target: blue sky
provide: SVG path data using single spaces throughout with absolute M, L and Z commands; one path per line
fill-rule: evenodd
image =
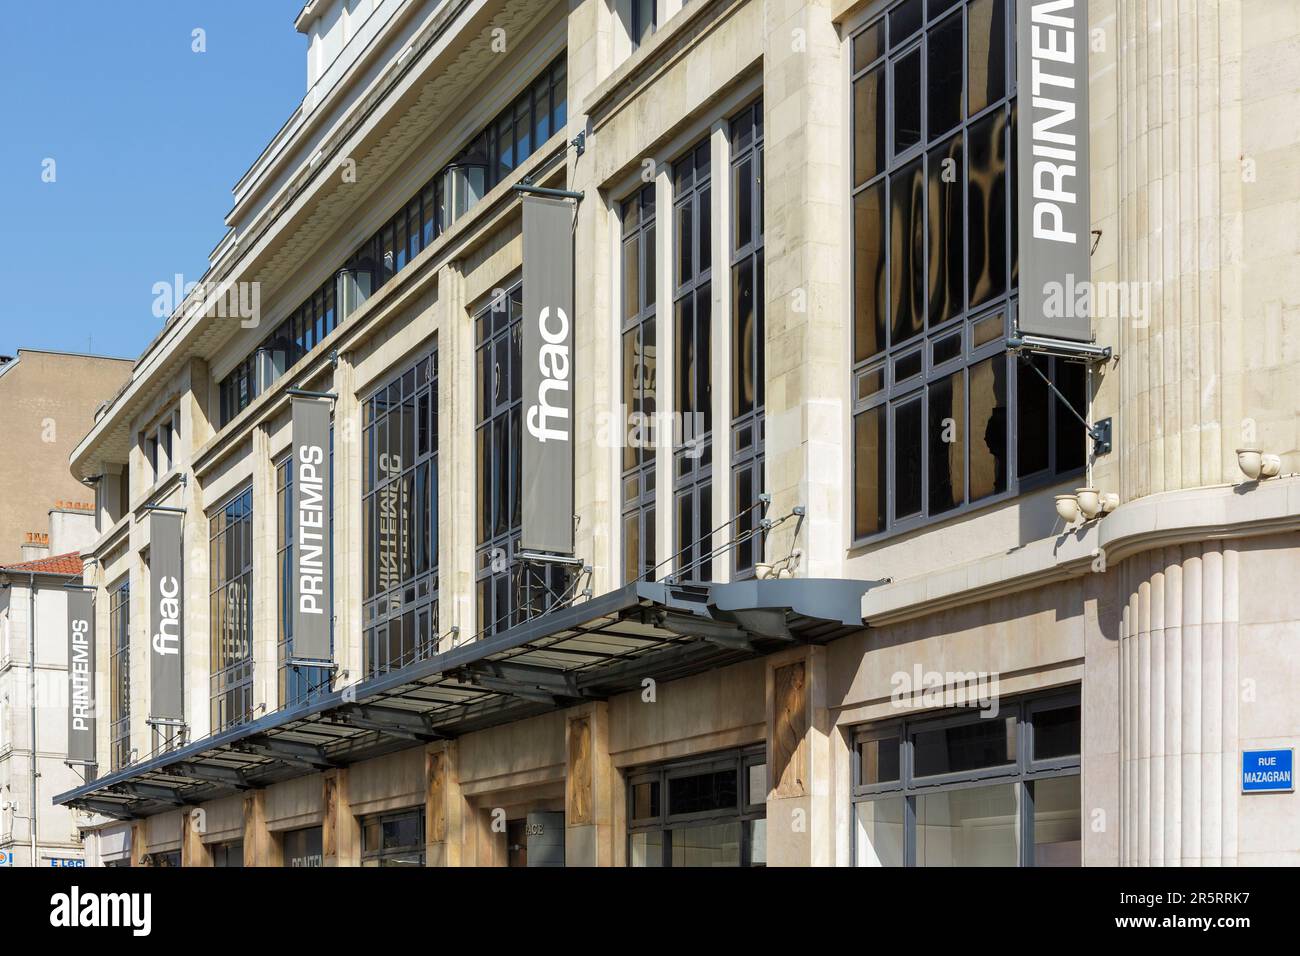
M 231 189 L 287 118 L 306 90 L 306 39 L 292 27 L 303 0 L 133 0 L 126 4 L 87 0 L 6 4 L 0 40 L 0 88 L 5 91 L 0 133 L 0 355 L 24 346 L 136 357 L 162 326 L 153 314 L 154 284 L 180 274 L 196 282 L 206 269 L 208 255 L 224 234 L 224 217 L 233 203 Z M 192 51 L 194 29 L 206 32 L 206 53 Z M 46 159 L 54 159 L 55 182 L 41 181 Z

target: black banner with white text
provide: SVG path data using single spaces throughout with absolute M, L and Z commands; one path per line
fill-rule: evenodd
M 95 748 L 95 630 L 93 593 L 83 590 L 70 590 L 67 597 L 69 714 L 67 756 L 70 763 L 92 764 L 96 763 Z
M 330 519 L 328 505 L 330 460 L 329 456 L 330 404 L 326 399 L 294 397 L 292 401 L 292 505 L 293 547 L 292 551 L 293 597 L 292 624 L 292 659 L 299 661 L 328 661 L 331 657 L 331 553 L 329 538 Z

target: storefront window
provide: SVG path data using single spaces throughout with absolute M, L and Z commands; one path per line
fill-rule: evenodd
M 1034 866 L 1078 866 L 1081 862 L 1081 795 L 1078 777 L 1056 777 L 1036 781 L 1029 787 L 1033 805 L 1033 840 Z
M 628 776 L 628 865 L 636 867 L 710 867 L 761 866 L 766 864 L 766 821 L 767 773 L 762 747 L 635 770 Z
M 424 809 L 419 809 L 370 816 L 362 819 L 362 867 L 414 867 L 423 866 L 425 862 L 424 833 Z
M 903 797 L 888 797 L 857 803 L 856 808 L 858 835 L 858 866 L 904 866 L 904 825 L 905 802 Z
M 855 743 L 855 859 L 858 866 L 1076 866 L 1081 864 L 1080 732 L 1078 691 L 1001 703 L 996 714 L 973 710 L 867 728 L 859 732 Z
M 283 858 L 283 866 L 293 868 L 314 868 L 323 866 L 323 827 L 316 826 L 287 831 L 282 838 Z
M 1000 784 L 994 786 L 940 791 L 915 797 L 916 865 L 925 867 L 946 866 L 1016 866 L 1019 856 L 1017 827 L 1020 787 L 1015 784 Z
M 245 865 L 243 859 L 244 847 L 242 840 L 214 845 L 212 849 L 213 866 L 219 868 L 241 868 Z

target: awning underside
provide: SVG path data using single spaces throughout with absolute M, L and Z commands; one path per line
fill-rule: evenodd
M 424 742 L 451 738 L 495 725 L 640 688 L 642 679 L 673 680 L 796 644 L 821 644 L 861 628 L 860 601 L 870 582 L 798 579 L 696 585 L 634 584 L 583 603 L 553 611 L 491 637 L 472 642 L 337 691 L 323 691 L 300 703 L 197 741 L 57 796 L 55 802 L 122 819 L 147 816 L 322 770 L 340 767 Z

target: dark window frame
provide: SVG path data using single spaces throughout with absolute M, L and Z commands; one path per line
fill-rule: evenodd
M 425 838 L 427 823 L 423 806 L 367 815 L 359 818 L 361 834 L 361 866 L 381 867 L 387 865 L 387 861 L 396 860 L 413 855 L 418 856 L 418 866 L 424 866 L 426 862 Z M 401 822 L 408 820 L 417 820 L 417 835 L 416 842 L 396 847 L 367 847 L 368 827 L 376 825 L 380 828 L 381 838 L 384 824 Z
M 1032 758 L 1033 720 L 1036 714 L 1065 707 L 1081 708 L 1081 688 L 1076 686 L 999 701 L 999 714 L 991 720 L 1002 721 L 1009 716 L 1015 719 L 1016 761 L 949 773 L 915 776 L 915 735 L 935 730 L 974 725 L 985 719 L 970 708 L 954 709 L 874 723 L 854 728 L 851 738 L 852 785 L 851 796 L 852 861 L 857 866 L 859 844 L 858 805 L 866 802 L 903 798 L 904 815 L 904 866 L 916 866 L 916 798 L 928 795 L 1004 783 L 1019 788 L 1017 821 L 1020 866 L 1034 866 L 1033 786 L 1036 781 L 1081 776 L 1082 724 L 1080 720 L 1080 753 L 1046 760 Z M 899 741 L 898 779 L 871 784 L 863 783 L 859 745 L 866 741 L 885 738 Z
M 712 161 L 709 135 L 684 152 L 672 165 L 673 195 L 671 214 L 672 243 L 673 403 L 675 430 L 672 463 L 672 572 L 674 580 L 698 582 L 714 580 L 717 556 L 713 554 L 713 385 L 712 286 L 713 280 Z M 693 360 L 694 377 L 683 358 L 686 347 Z M 682 247 L 683 230 L 689 238 L 690 249 Z M 695 427 L 698 416 L 703 416 L 703 430 Z M 690 540 L 684 540 L 684 524 L 689 526 Z
M 764 170 L 763 101 L 759 99 L 734 116 L 729 125 L 732 152 L 730 161 L 732 214 L 730 218 L 731 278 L 731 399 L 730 406 L 731 500 L 736 519 L 733 524 L 732 573 L 734 581 L 753 577 L 756 563 L 763 560 L 766 537 L 759 529 L 763 513 L 759 498 L 765 491 L 765 303 L 763 181 Z M 747 183 L 750 199 L 748 235 L 742 239 L 740 232 L 738 188 L 743 178 Z M 747 349 L 739 322 L 744 283 L 749 290 L 752 333 Z M 747 360 L 752 371 L 754 395 L 748 399 L 742 392 L 742 367 Z M 750 490 L 747 501 L 741 491 L 746 483 Z M 747 269 L 749 274 L 747 284 L 743 279 Z
M 1021 402 L 1021 393 L 1053 403 L 1040 379 L 1004 350 L 1018 303 L 1014 156 L 1016 95 L 1011 30 L 1013 14 L 1009 0 L 955 0 L 899 40 L 882 41 L 888 23 L 907 4 L 893 3 L 851 34 L 850 89 L 873 74 L 890 77 L 882 95 L 885 138 L 875 170 L 858 182 L 858 137 L 852 135 L 853 272 L 852 424 L 850 434 L 852 487 L 851 548 L 859 548 L 1007 501 L 1083 472 L 1084 434 L 1066 409 L 1045 413 L 1045 465 L 1021 472 L 1029 447 L 1022 449 L 1023 407 L 1038 407 L 1034 402 Z M 961 192 L 961 297 L 940 320 L 932 322 L 930 210 L 918 214 L 925 240 L 910 282 L 921 276 L 920 326 L 894 342 L 892 216 L 894 181 L 917 162 L 923 191 L 929 193 L 934 155 L 956 142 L 961 153 L 957 192 Z M 997 147 L 1003 162 L 1001 172 L 1003 239 L 1001 285 L 975 302 L 968 266 L 971 259 L 971 131 L 1001 115 Z M 858 201 L 877 190 L 879 194 L 880 232 L 877 334 L 882 337 L 874 354 L 859 357 Z M 982 2 L 1001 12 L 1003 78 L 1000 92 L 974 113 L 967 113 L 971 9 Z M 962 74 L 958 122 L 941 131 L 929 132 L 929 46 L 933 34 L 961 20 Z M 988 446 L 994 473 L 993 491 L 973 497 L 971 377 L 990 360 L 998 401 L 982 424 L 995 423 L 998 411 L 1003 412 L 1001 462 L 994 444 Z M 919 49 L 922 74 L 919 141 L 896 154 L 892 69 L 899 59 Z M 936 434 L 960 410 L 961 500 L 953 505 L 936 498 L 946 486 L 955 494 L 957 482 L 931 487 L 938 448 Z M 919 473 L 919 486 L 907 481 L 908 508 L 900 515 L 898 413 L 919 400 L 917 434 L 909 469 Z M 859 478 L 863 455 L 871 452 L 859 442 L 859 429 L 876 425 L 876 455 L 878 508 L 865 521 L 860 519 Z M 1062 359 L 1046 359 L 1039 364 L 1077 406 L 1083 402 L 1083 378 Z M 961 402 L 944 418 L 932 421 L 946 407 L 932 404 L 932 395 L 940 402 L 950 382 L 960 382 Z M 975 341 L 975 327 L 999 314 L 1002 318 L 1002 333 L 986 341 Z M 936 354 L 955 334 L 961 343 L 956 353 Z M 868 39 L 880 40 L 864 58 L 857 55 Z M 913 492 L 920 507 L 911 509 Z
M 244 841 L 240 839 L 214 844 L 211 848 L 212 862 L 213 868 L 243 868 L 244 848 Z
M 363 670 L 368 678 L 436 655 L 438 644 L 439 578 L 438 519 L 438 349 L 436 343 L 370 393 L 363 403 L 362 519 L 363 533 Z M 393 537 L 385 538 L 389 520 L 394 521 Z M 385 462 L 392 463 L 396 444 L 396 466 L 384 472 Z M 392 504 L 392 515 L 379 510 Z M 388 555 L 387 569 L 380 559 Z M 403 510 L 403 497 L 410 504 Z
M 659 22 L 658 13 L 658 0 L 629 0 L 628 34 L 633 52 L 650 40 L 658 29 Z
M 521 459 L 523 292 L 522 279 L 517 274 L 473 313 L 475 330 L 475 422 L 476 530 L 475 575 L 476 625 L 480 635 L 492 635 L 546 611 L 561 599 L 568 585 L 568 569 L 562 564 L 519 561 L 522 522 L 522 463 Z
M 209 515 L 210 603 L 210 725 L 214 733 L 252 719 L 254 704 L 254 644 L 253 597 L 254 575 L 253 489 L 251 483 L 231 494 Z M 238 542 L 240 560 L 231 565 L 231 541 Z M 243 621 L 234 620 L 237 613 Z
M 109 590 L 110 686 L 110 767 L 114 772 L 131 764 L 130 723 L 130 689 L 131 685 L 130 670 L 131 659 L 130 608 L 131 588 L 128 575 Z
M 622 572 L 624 584 L 640 579 L 653 582 L 656 570 L 657 422 L 655 418 L 659 385 L 657 354 L 657 243 L 656 186 L 650 182 L 620 204 L 621 234 L 621 336 L 620 340 L 622 405 L 625 412 L 621 469 Z M 629 255 L 634 255 L 637 266 L 636 289 L 631 289 L 628 272 Z M 629 531 L 634 527 L 636 532 L 634 540 Z
M 625 786 L 627 803 L 625 844 L 627 849 L 627 865 L 632 865 L 632 847 L 635 834 L 656 833 L 661 835 L 660 849 L 663 857 L 658 866 L 672 866 L 672 830 L 731 823 L 741 823 L 740 866 L 752 866 L 753 836 L 752 827 L 745 826 L 759 820 L 766 821 L 766 793 L 761 801 L 752 799 L 748 786 L 750 768 L 757 765 L 766 766 L 766 747 L 760 745 L 700 755 L 625 770 Z M 736 800 L 732 806 L 675 814 L 670 812 L 671 781 L 729 770 L 736 774 Z M 659 814 L 636 818 L 635 789 L 640 784 L 658 785 Z

